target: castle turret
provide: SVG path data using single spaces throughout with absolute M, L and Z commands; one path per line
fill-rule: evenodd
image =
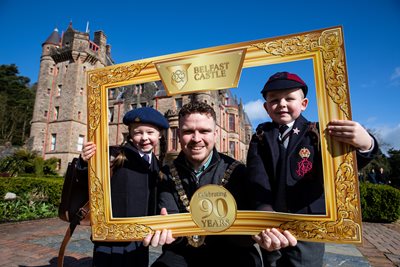
M 87 134 L 87 104 L 86 81 L 86 71 L 112 64 L 110 49 L 106 49 L 106 38 L 100 38 L 99 45 L 90 39 L 89 33 L 74 30 L 71 23 L 61 38 L 56 28 L 42 45 L 42 51 L 37 91 L 31 128 L 30 149 L 37 151 L 46 159 L 53 157 L 59 158 L 60 165 L 59 173 L 63 174 L 69 161 L 80 153 Z
M 50 114 L 49 111 L 51 103 L 50 104 L 52 89 L 52 85 L 53 77 L 57 75 L 57 68 L 55 63 L 51 56 L 54 50 L 60 46 L 61 37 L 60 36 L 57 27 L 53 31 L 42 45 L 42 54 L 40 60 L 40 68 L 38 80 L 38 85 L 34 110 L 31 124 L 31 130 L 29 146 L 32 150 L 39 151 L 44 158 L 47 143 L 43 141 L 47 138 L 46 134 L 48 129 L 48 123 Z

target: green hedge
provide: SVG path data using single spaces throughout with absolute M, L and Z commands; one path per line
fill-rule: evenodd
M 0 192 L 1 200 L 3 200 L 6 193 L 9 192 L 15 193 L 18 196 L 28 193 L 38 194 L 42 193 L 45 198 L 47 198 L 46 202 L 57 207 L 58 207 L 60 202 L 63 183 L 64 179 L 62 178 L 45 178 L 23 177 L 15 177 L 13 178 L 10 177 L 6 178 L 0 178 Z
M 23 177 L 9 177 L 7 178 L 0 178 L 0 223 L 5 222 L 11 222 L 53 217 L 57 216 L 61 195 L 64 178 L 45 178 Z M 17 194 L 17 199 L 13 200 L 4 200 L 4 197 L 7 192 L 11 192 Z
M 363 221 L 374 222 L 392 222 L 397 221 L 400 217 L 400 190 L 390 186 L 386 185 L 373 184 L 366 182 L 367 183 L 362 182 L 360 185 L 360 197 L 362 213 L 362 217 Z

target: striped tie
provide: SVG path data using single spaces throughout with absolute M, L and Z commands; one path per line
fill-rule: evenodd
M 279 130 L 281 138 L 281 143 L 284 144 L 286 139 L 290 136 L 291 131 L 287 132 L 284 136 L 284 134 L 287 130 L 289 127 L 287 125 L 283 125 L 279 127 Z M 285 148 L 287 145 L 288 144 L 285 144 Z

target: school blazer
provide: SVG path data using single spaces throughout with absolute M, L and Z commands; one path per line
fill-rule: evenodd
M 152 152 L 152 156 L 151 165 L 142 158 L 135 147 L 128 142 L 123 148 L 126 159 L 122 167 L 113 170 L 113 174 L 110 179 L 111 187 L 111 192 L 112 212 L 114 217 L 134 217 L 151 215 L 155 215 L 156 209 L 156 191 L 159 169 L 159 162 Z
M 270 204 L 275 210 L 283 200 L 286 204 L 286 209 L 277 211 L 304 214 L 325 214 L 325 201 L 322 162 L 322 157 L 320 151 L 320 138 L 316 131 L 311 130 L 311 122 L 301 116 L 295 121 L 292 129 L 296 130 L 290 137 L 288 145 L 286 149 L 286 156 L 278 167 L 279 154 L 278 129 L 275 123 L 267 122 L 260 125 L 257 128 L 258 135 L 254 134 L 250 143 L 247 160 L 250 182 L 253 188 L 253 203 L 257 208 L 264 204 Z M 375 139 L 375 145 L 373 150 L 369 153 L 361 153 L 357 152 L 357 161 L 359 168 L 366 165 L 378 152 L 378 146 Z M 278 178 L 278 172 L 282 174 Z

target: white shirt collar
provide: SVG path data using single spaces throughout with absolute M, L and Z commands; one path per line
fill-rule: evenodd
M 139 155 L 142 157 L 145 155 L 143 154 L 147 154 L 149 157 L 149 162 L 151 165 L 152 159 L 152 152 L 148 153 L 144 153 L 138 150 Z
M 293 121 L 291 122 L 287 124 L 286 124 L 289 128 L 290 130 L 292 128 L 295 122 L 296 121 Z

